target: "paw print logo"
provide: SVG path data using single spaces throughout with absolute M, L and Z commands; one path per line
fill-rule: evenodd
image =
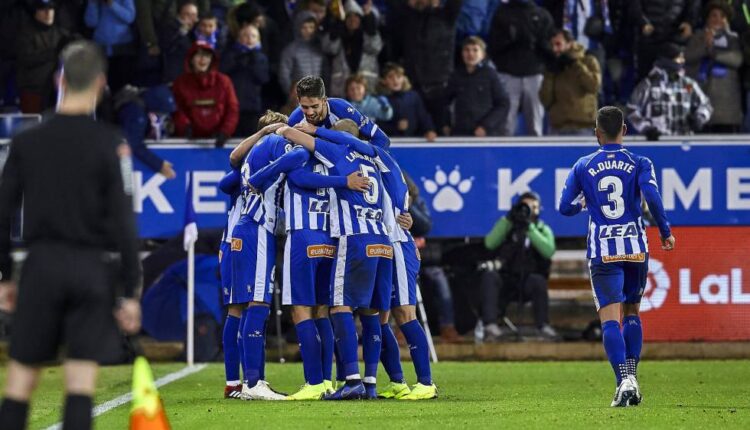
M 469 192 L 472 188 L 474 177 L 463 180 L 459 165 L 455 167 L 448 175 L 440 166 L 436 166 L 436 171 L 433 179 L 421 178 L 425 191 L 429 194 L 434 196 L 432 203 L 434 209 L 439 212 L 451 211 L 456 212 L 460 211 L 464 206 L 463 195 Z

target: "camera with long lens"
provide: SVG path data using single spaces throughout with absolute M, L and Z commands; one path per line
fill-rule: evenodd
M 509 217 L 510 221 L 514 224 L 529 224 L 531 221 L 531 217 L 532 211 L 530 206 L 522 201 L 518 201 L 511 209 L 509 213 Z

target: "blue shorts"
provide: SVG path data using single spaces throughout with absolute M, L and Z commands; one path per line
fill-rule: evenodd
M 241 304 L 251 302 L 258 302 L 271 303 L 274 285 L 274 279 L 276 248 L 275 236 L 261 225 L 253 222 L 238 224 L 234 229 L 231 241 L 231 254 L 232 282 L 229 292 L 229 296 L 225 295 L 224 300 L 225 304 Z
M 392 280 L 393 260 L 393 248 L 390 240 L 387 235 L 371 234 L 360 234 L 349 236 L 343 236 L 339 238 L 336 257 L 332 274 L 332 293 L 330 302 L 331 306 L 349 306 L 355 308 L 368 308 L 384 310 L 390 309 L 390 302 L 393 279 Z
M 417 303 L 417 279 L 420 268 L 421 258 L 414 241 L 393 243 L 394 253 L 393 286 L 391 300 L 391 308 L 395 307 L 409 305 L 415 306 Z
M 614 303 L 623 303 L 631 304 L 640 303 L 645 288 L 648 271 L 648 254 L 646 254 L 644 262 L 620 261 L 603 263 L 601 257 L 589 260 L 590 276 L 594 299 L 597 310 Z
M 222 240 L 219 250 L 219 266 L 221 286 L 224 297 L 228 297 L 230 294 L 230 290 L 232 282 L 232 270 L 231 261 L 232 261 L 230 249 L 230 243 L 225 240 Z
M 330 287 L 332 263 L 336 253 L 335 240 L 331 238 L 329 232 L 317 230 L 292 230 L 287 236 L 284 253 L 282 300 L 283 305 L 296 305 L 305 306 L 328 305 L 330 300 Z

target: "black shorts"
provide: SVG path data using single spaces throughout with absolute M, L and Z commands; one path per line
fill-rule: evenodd
M 37 365 L 56 360 L 61 346 L 65 347 L 65 356 L 70 359 L 99 361 L 102 357 L 102 341 L 111 335 L 115 324 L 113 316 L 114 297 L 113 290 L 108 284 L 108 270 L 102 251 L 78 248 L 57 244 L 41 244 L 32 246 L 21 273 L 18 302 L 13 321 L 9 357 L 25 365 Z

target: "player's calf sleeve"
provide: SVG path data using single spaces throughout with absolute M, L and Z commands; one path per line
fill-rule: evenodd
M 312 385 L 317 385 L 323 383 L 323 374 L 321 358 L 321 343 L 314 320 L 309 319 L 296 324 L 295 326 L 299 342 L 306 382 Z
M 3 429 L 14 430 L 24 430 L 26 426 L 29 406 L 28 402 L 23 402 L 5 398 L 0 406 L 0 423 L 2 423 Z
M 92 426 L 92 398 L 88 396 L 70 394 L 66 396 L 63 423 L 63 430 L 89 430 Z
M 334 335 L 332 326 L 330 320 L 327 318 L 319 318 L 314 321 L 319 334 L 321 343 L 321 356 L 323 375 L 324 380 L 332 380 L 332 370 L 334 351 Z
M 270 312 L 270 308 L 263 306 L 254 306 L 247 309 L 246 322 L 243 328 L 243 344 L 247 370 L 246 379 L 249 387 L 254 387 L 261 378 L 261 371 L 263 363 L 263 355 L 265 344 L 265 334 L 264 332 L 265 324 Z
M 352 312 L 333 313 L 332 316 L 332 323 L 336 339 L 336 346 L 343 364 L 343 372 L 347 379 L 360 379 L 357 354 L 357 335 Z
M 431 371 L 429 357 L 429 349 L 426 335 L 422 327 L 417 320 L 412 320 L 400 326 L 401 329 L 409 345 L 410 352 L 417 376 L 418 382 L 424 385 L 432 385 Z
M 619 385 L 622 379 L 627 378 L 627 371 L 625 357 L 625 343 L 620 328 L 619 322 L 610 320 L 602 323 L 602 332 L 603 344 L 607 355 L 616 377 L 617 385 Z
M 626 316 L 623 320 L 623 336 L 625 343 L 626 350 L 625 354 L 628 373 L 630 375 L 637 375 L 637 366 L 639 362 L 643 343 L 643 334 L 641 321 L 639 316 Z
M 379 319 L 379 315 L 360 315 L 362 329 L 363 357 L 365 365 L 365 375 L 364 382 L 369 383 L 375 383 L 382 348 L 381 333 L 381 328 Z
M 380 358 L 383 365 L 391 381 L 400 383 L 405 382 L 400 360 L 400 352 L 398 342 L 389 324 L 387 323 L 381 325 L 382 341 L 382 348 Z
M 239 328 L 240 318 L 231 315 L 227 315 L 223 332 L 223 341 L 225 373 L 227 385 L 235 385 L 239 383 L 240 377 L 239 371 L 240 363 L 239 346 L 237 341 Z

